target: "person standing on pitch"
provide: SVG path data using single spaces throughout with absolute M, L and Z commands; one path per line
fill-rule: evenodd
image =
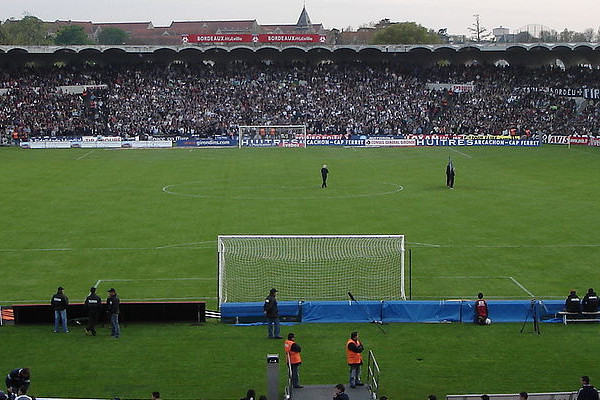
M 265 299 L 263 307 L 263 310 L 266 316 L 267 321 L 268 333 L 268 338 L 273 339 L 283 339 L 280 335 L 280 324 L 278 311 L 278 307 L 276 297 L 277 289 L 271 288 L 269 295 Z
M 90 290 L 90 294 L 86 297 L 84 304 L 88 312 L 88 324 L 85 330 L 86 335 L 90 335 L 96 336 L 96 332 L 95 327 L 98 321 L 101 305 L 101 299 L 96 293 L 96 287 L 92 287 Z
M 446 170 L 447 183 L 447 187 L 448 187 L 453 190 L 454 181 L 455 177 L 455 170 L 453 164 L 451 160 L 449 160 Z
M 119 308 L 120 300 L 116 293 L 116 289 L 112 288 L 108 291 L 110 296 L 107 299 L 107 304 L 109 320 L 111 324 L 111 334 L 115 339 L 120 337 L 119 315 L 120 309 Z
M 327 179 L 329 171 L 328 170 L 327 165 L 323 165 L 321 169 L 322 183 L 322 188 L 326 188 L 327 186 Z
M 68 299 L 63 292 L 64 288 L 61 286 L 57 288 L 57 293 L 53 295 L 51 301 L 51 305 L 54 310 L 54 328 L 53 332 L 58 334 L 61 321 L 62 323 L 62 328 L 63 332 L 68 333 L 67 322 L 67 313 Z
M 295 342 L 295 337 L 294 333 L 289 333 L 287 339 L 284 343 L 284 349 L 289 358 L 289 362 L 291 369 L 291 382 L 293 388 L 300 388 L 304 387 L 299 384 L 299 368 L 302 362 L 300 353 L 302 348 Z
M 358 340 L 358 332 L 354 331 L 356 332 L 352 332 L 346 344 L 346 348 L 347 362 L 350 368 L 349 375 L 349 384 L 351 388 L 355 388 L 355 386 L 365 386 L 360 380 L 361 365 L 363 364 L 362 355 L 361 353 L 364 351 L 364 347 L 362 343 Z

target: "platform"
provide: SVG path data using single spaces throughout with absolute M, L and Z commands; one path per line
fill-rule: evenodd
M 331 400 L 335 392 L 335 384 L 329 385 L 304 385 L 304 387 L 300 389 L 292 389 L 290 400 Z M 346 392 L 351 400 L 371 400 L 373 399 L 370 391 L 367 385 L 354 388 L 350 388 L 348 384 L 343 384 L 346 388 Z

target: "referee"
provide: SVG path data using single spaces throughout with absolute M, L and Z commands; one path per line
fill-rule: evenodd
M 326 188 L 327 186 L 327 179 L 329 171 L 328 170 L 327 165 L 323 165 L 321 169 L 322 183 L 322 188 Z

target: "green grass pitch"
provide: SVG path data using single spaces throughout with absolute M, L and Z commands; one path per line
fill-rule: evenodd
M 98 284 L 100 293 L 115 286 L 123 300 L 194 299 L 207 301 L 208 309 L 216 308 L 216 239 L 218 234 L 404 234 L 412 256 L 412 299 L 473 298 L 481 290 L 491 299 L 563 299 L 569 290 L 600 286 L 600 211 L 600 152 L 595 148 L 544 146 L 540 148 L 264 149 L 123 150 L 38 150 L 0 149 L 0 304 L 47 302 L 60 284 L 72 302 L 82 301 L 91 285 Z M 392 399 L 419 400 L 430 394 L 538 392 L 577 389 L 580 375 L 591 375 L 593 385 L 600 383 L 596 351 L 600 345 L 597 325 L 542 325 L 542 336 L 519 332 L 522 324 L 493 324 L 485 328 L 464 324 L 387 324 L 385 336 L 370 324 L 305 324 L 291 327 L 303 349 L 302 384 L 346 383 L 347 375 L 343 347 L 350 330 L 359 330 L 366 345 L 377 355 L 382 371 L 381 393 Z M 52 335 L 50 326 L 0 327 L 0 372 L 26 365 L 33 369 L 31 393 L 38 396 L 105 398 L 112 396 L 144 398 L 157 389 L 167 398 L 194 399 L 238 399 L 251 387 L 265 393 L 265 354 L 282 351 L 282 343 L 266 340 L 266 327 L 236 327 L 208 321 L 204 326 L 136 324 L 123 327 L 123 338 L 111 341 L 105 328 L 97 338 L 85 337 L 81 327 L 73 327 L 68 335 Z M 445 188 L 445 166 L 450 155 L 457 170 L 455 190 Z M 320 165 L 330 167 L 329 188 L 320 189 Z

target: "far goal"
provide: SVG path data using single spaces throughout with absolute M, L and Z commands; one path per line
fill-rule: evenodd
M 230 302 L 253 302 L 262 301 L 271 288 L 277 288 L 279 300 L 330 301 L 349 300 L 348 291 L 360 300 L 405 300 L 404 277 L 404 235 L 259 235 L 245 236 L 218 236 L 218 288 L 219 304 Z
M 238 147 L 306 147 L 306 125 L 263 125 L 261 126 L 238 126 Z

